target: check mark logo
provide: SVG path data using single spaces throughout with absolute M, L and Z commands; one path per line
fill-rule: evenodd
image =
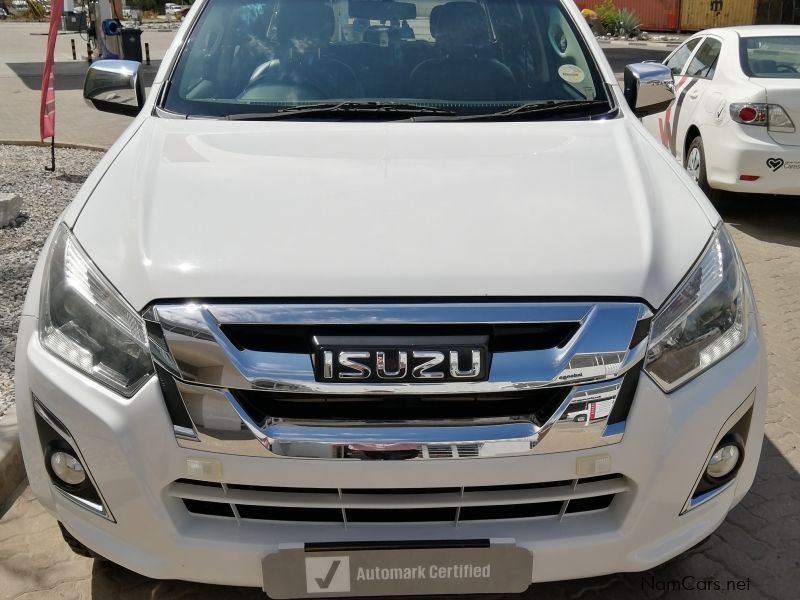
M 334 560 L 329 569 L 327 574 L 324 579 L 319 577 L 315 578 L 315 580 L 320 589 L 326 589 L 329 587 L 338 568 L 341 563 L 341 560 Z

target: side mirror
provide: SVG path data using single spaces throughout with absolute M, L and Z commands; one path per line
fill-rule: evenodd
M 659 63 L 634 63 L 626 66 L 624 73 L 624 95 L 630 107 L 639 118 L 664 111 L 675 99 L 675 87 L 672 73 L 669 67 Z
M 144 84 L 141 74 L 141 64 L 135 61 L 117 60 L 99 60 L 90 66 L 85 78 L 83 95 L 88 104 L 101 111 L 130 116 L 135 116 L 139 113 L 145 102 L 145 91 Z

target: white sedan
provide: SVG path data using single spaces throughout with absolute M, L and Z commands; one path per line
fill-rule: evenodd
M 665 111 L 642 119 L 645 125 L 685 167 L 692 177 L 711 199 L 717 199 L 722 191 L 800 195 L 800 41 L 800 26 L 792 25 L 750 26 L 710 29 L 694 35 L 667 57 L 664 64 L 670 67 L 675 78 L 676 100 Z

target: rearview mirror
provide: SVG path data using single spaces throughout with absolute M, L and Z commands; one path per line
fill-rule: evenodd
M 349 4 L 349 17 L 377 20 L 382 22 L 392 20 L 409 20 L 417 18 L 417 5 L 409 2 L 377 2 L 373 0 L 351 0 Z
M 135 116 L 139 113 L 145 102 L 145 91 L 144 84 L 141 74 L 141 64 L 135 61 L 117 60 L 101 60 L 92 64 L 87 72 L 84 84 L 83 95 L 88 104 L 101 111 L 130 116 Z
M 675 87 L 671 69 L 659 63 L 634 63 L 626 66 L 624 74 L 624 95 L 630 107 L 639 118 L 664 111 L 675 99 Z

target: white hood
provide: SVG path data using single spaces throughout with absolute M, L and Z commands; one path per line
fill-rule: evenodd
M 677 170 L 628 118 L 602 122 L 540 123 L 333 123 L 184 121 L 149 118 L 117 157 L 92 194 L 75 225 L 76 235 L 96 264 L 137 310 L 157 299 L 372 297 L 631 297 L 659 306 L 696 260 L 712 232 L 712 223 Z

